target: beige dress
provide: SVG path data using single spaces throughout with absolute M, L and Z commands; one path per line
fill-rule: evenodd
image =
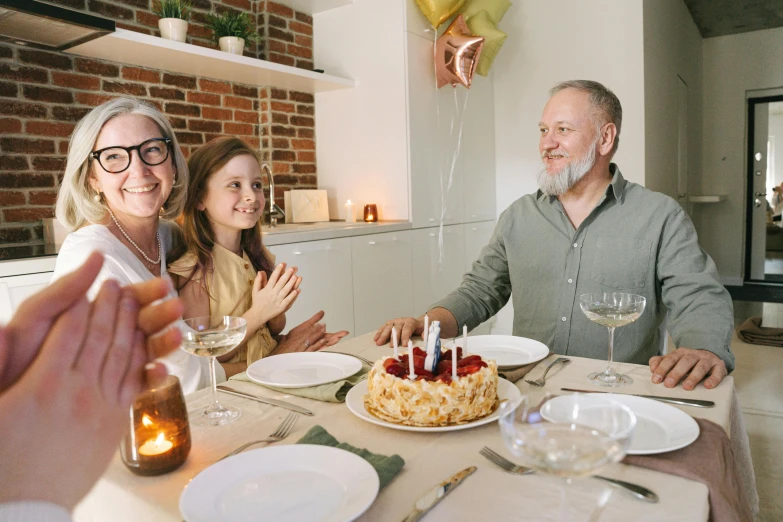
M 235 253 L 215 243 L 213 250 L 213 267 L 209 274 L 206 287 L 209 298 L 209 312 L 211 316 L 241 316 L 252 306 L 252 288 L 257 272 L 245 252 L 241 258 Z M 246 339 L 246 342 L 232 357 L 227 363 L 247 362 L 248 365 L 270 354 L 278 346 L 266 324 L 252 336 Z M 196 264 L 197 259 L 195 254 L 189 252 L 167 267 L 170 273 L 183 277 L 188 277 Z M 194 278 L 196 282 L 201 281 Z

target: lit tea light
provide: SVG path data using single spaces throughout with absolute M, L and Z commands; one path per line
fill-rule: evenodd
M 378 215 L 377 206 L 374 204 L 366 204 L 364 207 L 364 222 L 378 222 Z
M 173 446 L 172 442 L 164 438 L 164 433 L 161 432 L 156 439 L 151 439 L 140 446 L 138 450 L 140 455 L 149 456 L 161 455 L 171 450 Z

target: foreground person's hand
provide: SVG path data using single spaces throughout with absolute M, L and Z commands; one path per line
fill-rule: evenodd
M 285 353 L 301 352 L 306 351 L 317 351 L 335 344 L 350 332 L 344 331 L 333 333 L 326 332 L 326 326 L 319 322 L 324 316 L 324 311 L 319 311 L 311 318 L 290 330 L 288 334 L 281 336 L 278 345 L 272 353 L 274 355 Z
M 686 376 L 682 388 L 689 391 L 694 389 L 697 384 L 703 380 L 705 388 L 711 389 L 718 385 L 728 373 L 724 361 L 714 353 L 706 350 L 684 348 L 682 347 L 664 356 L 653 356 L 649 362 L 650 369 L 653 373 L 652 378 L 653 383 L 663 383 L 668 388 L 673 388 Z
M 133 291 L 124 291 L 113 281 L 106 281 L 92 304 L 83 295 L 59 314 L 46 331 L 27 333 L 43 338 L 40 347 L 24 339 L 37 354 L 31 365 L 0 398 L 0 460 L 3 464 L 0 473 L 0 503 L 17 500 L 36 500 L 52 502 L 70 510 L 86 494 L 105 469 L 127 427 L 129 407 L 146 382 L 144 368 L 149 361 L 144 333 L 137 328 L 140 308 Z M 9 350 L 12 339 L 7 328 L 0 331 L 0 352 Z M 14 339 L 20 339 L 20 333 L 16 331 Z M 35 309 L 29 308 L 27 313 L 35 313 Z
M 46 288 L 30 297 L 21 304 L 6 328 L 8 342 L 5 350 L 0 350 L 0 393 L 12 385 L 31 364 L 37 355 L 45 337 L 58 317 L 83 298 L 97 276 L 103 263 L 103 255 L 94 252 L 80 268 L 56 281 Z M 128 286 L 124 291 L 131 292 L 141 309 L 139 314 L 138 327 L 146 335 L 150 358 L 161 357 L 177 348 L 182 340 L 178 329 L 163 330 L 182 314 L 182 305 L 178 297 L 153 306 L 150 304 L 167 296 L 171 289 L 169 283 L 159 278 L 142 283 Z

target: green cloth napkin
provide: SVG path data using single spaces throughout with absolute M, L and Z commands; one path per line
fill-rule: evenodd
M 281 388 L 272 386 L 260 385 L 270 389 L 291 395 L 327 402 L 334 402 L 339 403 L 344 402 L 348 391 L 354 386 L 365 379 L 369 371 L 364 364 L 361 371 L 343 380 L 317 386 L 304 388 Z M 257 383 L 250 380 L 247 376 L 245 371 L 232 377 L 228 380 L 233 380 Z
M 355 454 L 364 459 L 371 464 L 378 474 L 380 481 L 380 488 L 383 489 L 401 470 L 405 464 L 404 460 L 398 455 L 387 456 L 373 453 L 363 448 L 358 448 L 346 443 L 340 443 L 321 426 L 315 424 L 296 444 L 313 444 L 333 447 L 345 450 Z

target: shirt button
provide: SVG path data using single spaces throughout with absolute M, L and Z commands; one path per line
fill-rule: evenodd
M 567 322 L 567 318 L 565 316 L 561 318 L 561 321 L 565 322 L 566 320 Z
M 249 268 L 249 264 L 246 263 L 244 266 L 246 270 L 247 269 Z
M 573 246 L 574 248 L 578 248 L 578 243 L 574 243 Z
M 573 279 L 570 278 L 566 281 L 570 284 L 573 282 Z
M 251 279 L 249 280 L 248 281 L 250 286 L 253 286 L 254 281 Z

